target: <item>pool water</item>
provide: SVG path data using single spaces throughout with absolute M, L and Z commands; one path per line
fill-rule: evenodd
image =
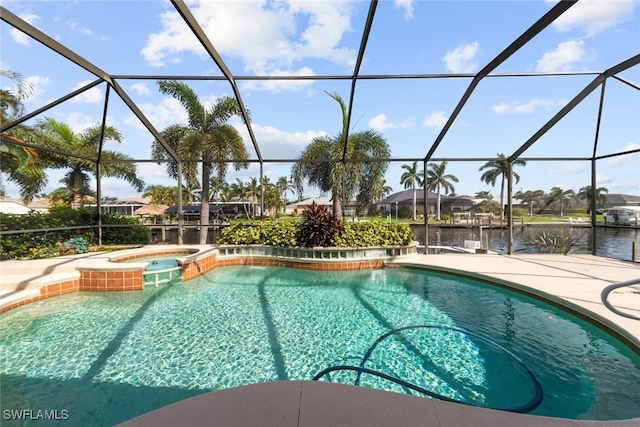
M 201 278 L 133 292 L 113 293 L 75 293 L 36 302 L 0 315 L 1 405 L 2 409 L 66 410 L 76 425 L 112 425 L 185 398 L 206 392 L 247 384 L 280 380 L 312 379 L 319 371 L 334 365 L 357 365 L 378 336 L 398 327 L 422 324 L 447 325 L 487 337 L 515 354 L 534 371 L 544 387 L 544 401 L 532 414 L 578 419 L 626 419 L 640 416 L 640 356 L 591 324 L 526 296 L 461 277 L 415 270 L 393 269 L 340 272 L 323 272 L 270 267 L 219 267 Z M 470 336 L 446 330 L 424 329 L 408 331 L 380 342 L 365 366 L 409 381 L 448 397 L 483 406 L 509 407 L 528 402 L 534 391 L 531 381 L 510 358 Z M 360 384 L 404 393 L 408 390 L 372 376 L 363 375 Z M 331 373 L 330 381 L 353 384 L 355 373 Z
M 130 263 L 149 262 L 146 271 L 164 270 L 171 268 L 178 267 L 178 263 L 175 257 L 154 256 L 152 257 L 136 258 L 125 262 Z

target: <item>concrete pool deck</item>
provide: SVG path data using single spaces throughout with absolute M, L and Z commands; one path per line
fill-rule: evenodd
M 336 426 L 379 425 L 426 426 L 511 426 L 518 425 L 541 426 L 640 426 L 640 419 L 607 422 L 560 419 L 510 413 L 346 385 L 306 381 L 287 381 L 251 385 L 204 394 L 165 407 L 125 422 L 126 426 L 195 425 Z M 625 318 L 609 311 L 599 300 L 603 288 L 617 282 L 640 278 L 640 264 L 589 255 L 553 255 L 431 254 L 404 256 L 388 263 L 389 267 L 423 268 L 485 278 L 504 284 L 508 283 L 531 295 L 543 296 L 557 304 L 593 318 L 607 329 L 613 330 L 630 344 L 640 348 L 640 321 Z M 94 253 L 45 260 L 0 262 L 0 300 L 28 298 L 25 292 L 37 292 L 42 283 L 73 276 L 75 266 L 85 262 L 97 263 L 108 262 L 109 254 Z M 621 311 L 640 316 L 640 284 L 611 292 L 609 301 Z M 149 247 L 139 249 L 148 251 Z

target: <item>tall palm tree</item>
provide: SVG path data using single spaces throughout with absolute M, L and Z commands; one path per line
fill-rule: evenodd
M 20 116 L 24 110 L 24 106 L 22 102 L 33 94 L 33 88 L 28 81 L 24 79 L 20 73 L 4 69 L 0 69 L 0 76 L 8 78 L 15 86 L 15 90 L 4 89 L 0 89 L 0 124 L 4 125 L 11 121 L 12 118 L 15 118 Z
M 50 154 L 47 161 L 47 167 L 62 169 L 70 169 L 61 181 L 67 188 L 70 193 L 72 202 L 72 208 L 76 209 L 83 206 L 84 197 L 94 194 L 89 187 L 90 176 L 97 174 L 97 162 L 85 159 L 97 159 L 100 154 L 101 162 L 101 175 L 105 177 L 114 177 L 123 179 L 129 183 L 138 191 L 144 191 L 144 182 L 138 175 L 136 165 L 130 162 L 132 158 L 122 153 L 116 151 L 101 149 L 103 141 L 110 141 L 121 142 L 122 137 L 117 129 L 111 126 L 105 126 L 104 130 L 100 125 L 89 126 L 79 133 L 75 133 L 67 124 L 59 122 L 52 118 L 46 118 L 36 124 L 45 137 L 42 141 L 42 145 L 60 152 L 77 154 L 83 158 L 70 155 Z
M 177 203 L 177 187 L 174 187 L 162 185 L 150 185 L 146 187 L 142 196 L 151 198 L 151 203 L 155 204 L 176 205 Z
M 221 185 L 219 196 L 220 197 L 220 201 L 225 203 L 230 201 L 232 197 L 231 185 L 225 182 Z
M 534 204 L 542 199 L 545 195 L 544 190 L 534 190 L 536 191 L 527 190 L 526 192 L 518 191 L 514 196 L 515 199 L 521 200 L 529 205 L 529 213 L 530 217 L 533 216 L 533 210 Z
M 270 216 L 271 215 L 275 216 L 276 211 L 282 206 L 282 201 L 280 197 L 280 191 L 277 186 L 269 181 L 268 177 L 263 177 L 264 195 L 264 205 L 265 211 L 270 212 Z
M 236 178 L 237 183 L 232 183 L 229 187 L 229 193 L 231 197 L 237 197 L 242 204 L 247 218 L 251 217 L 247 208 L 246 200 L 249 196 L 249 191 L 248 186 L 244 183 L 238 178 Z
M 437 194 L 436 209 L 436 218 L 439 222 L 441 218 L 440 214 L 441 206 L 441 189 L 445 190 L 446 192 L 451 193 L 455 191 L 455 189 L 451 181 L 458 183 L 459 179 L 455 176 L 451 174 L 446 174 L 447 161 L 443 161 L 439 164 L 433 163 L 429 163 L 427 167 L 426 180 L 429 189 L 435 189 Z
M 261 194 L 261 185 L 257 177 L 251 177 L 246 184 L 248 197 L 250 197 L 252 204 L 252 217 L 256 217 L 256 207 L 260 198 Z M 268 177 L 263 177 L 262 185 L 265 191 L 267 187 L 268 181 Z
M 593 193 L 591 184 L 581 188 L 580 188 L 577 195 L 581 199 L 586 200 L 588 213 L 591 214 L 591 207 L 594 194 Z M 597 204 L 605 205 L 607 198 L 608 189 L 604 187 L 597 187 L 595 190 L 595 200 Z
M 182 81 L 158 81 L 159 90 L 163 94 L 169 94 L 179 101 L 187 111 L 189 125 L 185 126 L 175 124 L 168 127 L 161 133 L 168 143 L 183 160 L 201 160 L 201 189 L 200 244 L 206 244 L 209 226 L 210 177 L 213 170 L 221 181 L 224 181 L 228 167 L 228 161 L 232 161 L 235 169 L 247 168 L 248 153 L 242 138 L 237 129 L 227 122 L 233 117 L 242 115 L 237 99 L 227 96 L 218 99 L 215 104 L 208 108 L 200 100 L 194 91 Z M 167 153 L 158 141 L 154 141 L 152 153 L 155 160 L 169 160 Z M 196 162 L 185 162 L 184 171 L 187 182 L 194 182 L 196 178 Z M 167 168 L 169 174 L 177 178 L 177 165 L 169 161 Z
M 551 188 L 549 196 L 550 200 L 554 203 L 557 203 L 559 206 L 560 216 L 563 217 L 564 215 L 564 207 L 569 208 L 571 204 L 571 200 L 575 197 L 575 193 L 572 189 L 564 190 L 560 187 L 556 186 Z
M 24 200 L 29 201 L 44 188 L 47 182 L 47 178 L 43 168 L 38 161 L 38 153 L 33 148 L 18 145 L 27 142 L 34 142 L 37 138 L 37 131 L 28 126 L 22 124 L 14 126 L 6 132 L 1 133 L 0 146 L 0 155 L 3 159 L 0 163 L 0 173 L 6 176 L 8 180 L 16 183 L 20 189 L 21 196 Z M 0 75 L 7 78 L 15 85 L 14 89 L 0 89 L 0 126 L 6 125 L 19 118 L 24 111 L 23 101 L 33 94 L 33 89 L 29 82 L 23 78 L 21 74 L 10 70 L 0 69 Z M 4 195 L 2 176 L 0 176 L 0 186 Z
M 381 200 L 393 192 L 393 188 L 387 184 L 386 180 L 382 180 L 379 187 L 381 187 L 377 191 L 375 195 L 376 196 L 374 200 L 376 201 Z
M 182 199 L 185 204 L 192 205 L 197 202 L 202 202 L 201 197 L 202 196 L 199 182 L 197 181 L 188 180 L 182 187 Z
M 211 200 L 217 203 L 220 201 L 222 190 L 226 184 L 225 182 L 221 180 L 216 176 L 212 176 L 210 179 L 210 184 Z
M 413 191 L 413 220 L 415 221 L 417 217 L 417 201 L 416 186 L 420 186 L 424 185 L 424 171 L 418 171 L 418 162 L 414 161 L 412 165 L 403 164 L 402 168 L 406 170 L 401 176 L 400 184 L 404 185 L 405 189 L 411 188 Z
M 497 155 L 498 159 L 489 161 L 479 168 L 480 171 L 486 170 L 481 176 L 481 181 L 491 185 L 491 186 L 495 186 L 497 180 L 500 178 L 500 207 L 500 215 L 501 220 L 504 220 L 504 190 L 505 182 L 507 178 L 509 169 L 509 159 L 503 154 L 501 153 Z M 526 161 L 517 159 L 512 161 L 512 166 L 526 166 Z M 520 178 L 518 174 L 512 171 L 512 175 L 516 183 L 518 183 Z
M 346 202 L 356 197 L 360 203 L 370 203 L 375 199 L 376 190 L 383 179 L 388 166 L 388 161 L 379 161 L 390 157 L 390 149 L 385 139 L 377 132 L 370 130 L 354 133 L 347 133 L 348 118 L 347 108 L 342 98 L 336 93 L 328 94 L 340 105 L 342 113 L 342 131 L 335 137 L 326 136 L 316 137 L 305 149 L 292 167 L 291 174 L 296 188 L 301 192 L 302 184 L 304 179 L 324 192 L 330 192 L 333 202 L 333 214 L 339 219 L 343 217 L 342 208 L 343 197 Z M 351 162 L 342 162 L 343 153 L 347 153 L 345 158 L 378 160 L 370 162 L 355 161 Z M 324 162 L 312 162 L 317 159 L 330 161 Z
M 293 181 L 286 176 L 283 176 L 278 179 L 276 183 L 276 187 L 280 193 L 282 197 L 283 202 L 282 212 L 285 213 L 287 202 L 287 192 L 291 192 L 295 194 L 295 186 L 293 185 Z

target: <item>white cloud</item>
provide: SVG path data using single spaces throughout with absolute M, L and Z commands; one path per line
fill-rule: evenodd
M 508 104 L 505 102 L 492 106 L 492 110 L 498 115 L 514 113 L 521 114 L 528 114 L 533 113 L 536 108 L 540 107 L 549 111 L 565 105 L 567 101 L 563 99 L 555 101 L 551 99 L 541 99 L 535 98 L 525 103 L 518 103 L 516 102 Z
M 432 127 L 443 128 L 446 123 L 448 119 L 447 114 L 443 111 L 433 111 L 430 115 L 426 117 L 423 123 L 425 127 Z
M 85 27 L 82 27 L 78 26 L 77 22 L 73 21 L 69 21 L 68 25 L 70 29 L 76 32 L 78 32 L 84 35 L 93 36 L 93 32 L 89 29 Z
M 408 20 L 414 17 L 413 11 L 413 4 L 414 0 L 396 0 L 394 1 L 396 8 L 404 9 L 404 18 Z
M 91 116 L 79 112 L 75 112 L 67 115 L 63 121 L 66 124 L 72 129 L 75 134 L 79 133 L 83 131 L 88 127 L 96 125 L 96 121 L 91 118 Z
M 477 41 L 470 43 L 458 45 L 453 51 L 448 51 L 442 59 L 445 63 L 446 69 L 453 73 L 471 73 L 477 70 L 478 66 L 478 62 L 476 60 L 478 54 L 479 44 Z
M 16 43 L 27 46 L 30 46 L 30 42 L 31 38 L 21 31 L 15 28 L 11 27 L 9 33 L 11 37 Z M 25 15 L 21 15 L 20 18 L 30 24 L 35 26 L 35 23 L 41 18 L 37 15 L 31 14 L 27 14 Z
M 615 167 L 627 164 L 640 163 L 640 152 L 608 158 L 606 165 L 610 167 Z M 627 143 L 619 152 L 625 152 L 640 149 L 640 145 L 635 143 Z M 638 173 L 640 178 L 640 170 Z
M 387 117 L 383 114 L 379 114 L 373 118 L 369 122 L 369 127 L 375 130 L 380 132 L 391 129 L 399 127 L 395 124 L 387 122 Z
M 537 61 L 536 71 L 541 72 L 570 71 L 575 63 L 584 62 L 591 59 L 585 52 L 583 40 L 570 40 L 570 41 L 559 43 L 555 51 L 545 53 L 542 58 Z
M 371 119 L 368 124 L 369 128 L 381 132 L 392 129 L 399 129 L 397 128 L 406 129 L 412 127 L 412 123 L 410 119 L 406 119 L 401 121 L 395 122 L 388 122 L 385 114 L 379 114 Z
M 130 89 L 140 95 L 148 96 L 150 93 L 150 91 L 147 85 L 143 83 L 135 83 L 130 86 Z
M 149 184 L 149 178 L 166 178 L 170 180 L 175 183 L 175 182 L 172 178 L 168 177 L 166 165 L 164 164 L 158 164 L 150 162 L 144 162 L 137 165 L 138 176 L 144 177 L 146 184 Z M 149 152 L 148 156 L 151 158 L 151 154 Z
M 179 101 L 174 98 L 163 98 L 160 103 L 151 103 L 137 104 L 142 112 L 156 129 L 156 130 L 161 131 L 171 124 L 180 123 L 186 124 L 188 120 L 188 116 L 186 111 Z M 135 115 L 131 114 L 125 119 L 125 123 L 138 129 L 145 130 L 146 128 L 138 119 Z
M 590 165 L 586 162 L 581 162 L 575 161 L 573 162 L 568 162 L 562 165 L 559 171 L 563 174 L 577 174 L 588 170 Z
M 99 86 L 95 86 L 70 99 L 71 103 L 81 104 L 86 103 L 97 103 L 103 101 L 103 94 L 102 90 Z M 93 81 L 86 81 L 80 82 L 72 89 L 76 90 L 92 82 Z
M 638 180 L 623 181 L 619 180 L 601 173 L 596 173 L 596 188 L 603 187 L 607 189 L 609 194 L 614 193 L 629 193 L 634 194 L 638 189 Z
M 30 76 L 24 79 L 29 83 L 33 89 L 32 96 L 31 96 L 25 100 L 25 104 L 31 102 L 38 103 L 41 98 L 46 94 L 46 88 L 51 84 L 51 80 L 47 77 L 37 76 Z
M 558 31 L 563 32 L 567 32 L 573 29 L 581 29 L 586 37 L 591 37 L 628 20 L 633 19 L 635 9 L 639 3 L 629 0 L 581 0 L 573 6 L 553 22 L 553 27 Z M 557 3 L 554 0 L 547 3 Z
M 305 58 L 318 58 L 351 67 L 355 61 L 356 52 L 352 49 L 341 47 L 340 43 L 345 33 L 351 31 L 350 19 L 355 10 L 349 2 L 283 0 L 275 2 L 263 3 L 245 1 L 229 2 L 194 1 L 190 6 L 191 11 L 209 37 L 218 52 L 224 55 L 237 57 L 244 61 L 244 70 L 258 74 L 266 74 L 278 69 L 289 69 L 295 61 Z M 150 65 L 162 66 L 184 52 L 190 52 L 204 57 L 204 50 L 176 12 L 166 12 L 160 16 L 162 30 L 149 36 L 141 54 Z M 307 25 L 302 28 L 297 28 L 303 23 Z
M 242 88 L 248 90 L 267 91 L 273 93 L 278 93 L 284 91 L 297 92 L 306 89 L 313 85 L 313 80 L 270 80 L 252 81 L 243 81 Z M 316 74 L 308 67 L 304 67 L 294 71 L 280 70 L 273 70 L 269 75 L 280 76 L 313 76 Z
M 252 125 L 255 136 L 259 143 L 260 151 L 264 158 L 273 158 L 288 159 L 298 157 L 300 153 L 314 138 L 327 135 L 327 133 L 322 131 L 318 132 L 314 131 L 298 132 L 287 132 L 271 126 L 263 126 L 253 123 Z M 243 124 L 239 123 L 234 125 L 243 138 L 250 154 L 254 152 L 250 138 L 246 126 Z

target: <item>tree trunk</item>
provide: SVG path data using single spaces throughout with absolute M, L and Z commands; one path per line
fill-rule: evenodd
M 211 166 L 209 162 L 203 162 L 202 169 L 202 178 L 201 201 L 200 228 L 200 244 L 205 245 L 207 243 L 209 224 L 209 214 L 210 210 L 209 197 L 209 179 Z
M 505 180 L 503 175 L 501 183 L 500 200 L 500 219 L 501 225 L 504 220 L 504 184 Z
M 417 201 L 417 197 L 416 193 L 415 182 L 413 185 L 413 221 L 416 221 Z
M 336 191 L 332 192 L 333 208 L 333 214 L 337 219 L 342 220 L 342 202 L 340 196 Z
M 440 209 L 441 199 L 440 190 L 439 186 L 437 192 L 436 211 L 436 216 L 438 221 L 442 220 L 441 219 Z

